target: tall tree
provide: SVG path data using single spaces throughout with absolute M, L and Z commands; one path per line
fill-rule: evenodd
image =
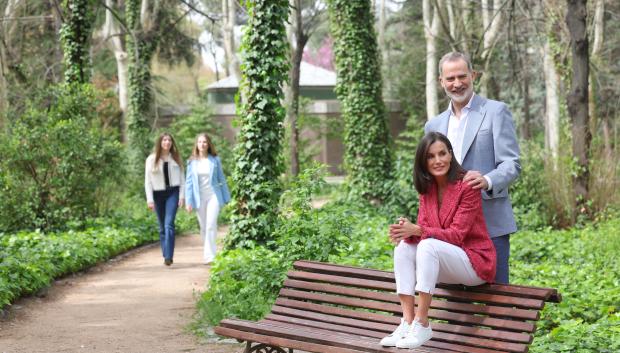
M 285 88 L 285 94 L 287 113 L 286 119 L 290 129 L 290 139 L 291 175 L 297 176 L 300 173 L 298 144 L 299 140 L 299 133 L 297 124 L 299 113 L 300 85 L 301 65 L 304 49 L 308 41 L 316 28 L 320 23 L 320 19 L 323 12 L 322 7 L 315 1 L 289 0 L 290 7 L 291 11 L 288 29 L 288 34 L 291 50 L 290 49 L 291 63 L 289 77 L 290 79 Z
M 94 15 L 91 0 L 65 0 L 63 6 L 66 12 L 66 18 L 60 30 L 60 35 L 64 53 L 65 75 L 65 82 L 70 83 L 85 83 L 89 81 L 90 75 L 89 65 L 90 61 L 89 52 L 90 40 Z
M 439 7 L 442 1 L 433 2 L 430 0 L 423 0 L 423 10 L 424 30 L 426 41 L 426 107 L 427 119 L 429 120 L 438 114 L 438 96 L 437 92 L 438 72 L 437 45 L 436 40 L 439 34 L 440 24 Z M 450 22 L 452 28 L 452 22 Z
M 351 192 L 373 201 L 381 202 L 387 195 L 384 182 L 391 179 L 391 156 L 385 109 L 382 97 L 382 88 L 379 58 L 370 1 L 328 0 L 331 32 L 334 38 L 335 61 L 338 80 L 336 88 L 336 93 L 342 105 L 342 116 L 344 120 L 345 167 Z
M 281 103 L 283 98 L 282 84 L 286 81 L 288 73 L 288 61 L 285 23 L 288 17 L 288 0 L 257 0 L 246 2 L 249 19 L 244 34 L 241 47 L 243 60 L 241 67 L 242 75 L 240 87 L 245 100 L 239 109 L 241 124 L 241 129 L 237 137 L 235 165 L 232 177 L 234 181 L 232 190 L 234 202 L 230 234 L 227 238 L 228 246 L 250 246 L 268 241 L 271 237 L 280 189 L 278 179 L 282 171 L 281 156 L 282 125 L 285 114 L 285 110 Z
M 127 133 L 128 97 L 128 54 L 126 48 L 126 42 L 124 36 L 124 32 L 121 28 L 121 23 L 116 10 L 119 8 L 117 0 L 105 0 L 105 19 L 101 32 L 107 46 L 114 54 L 117 67 L 118 91 L 118 96 L 119 106 L 122 113 L 121 124 L 121 141 L 127 142 Z
M 128 127 L 127 132 L 130 162 L 134 167 L 136 172 L 140 173 L 143 163 L 151 148 L 150 134 L 151 126 L 150 122 L 152 95 L 150 64 L 156 47 L 156 38 L 151 38 L 147 36 L 153 25 L 152 13 L 147 0 L 126 0 L 126 20 L 129 32 L 127 43 L 129 57 L 128 79 L 129 89 Z
M 127 133 L 130 161 L 136 173 L 141 173 L 143 163 L 151 148 L 150 135 L 155 114 L 153 102 L 153 91 L 150 65 L 155 53 L 159 59 L 170 64 L 178 63 L 184 60 L 189 66 L 193 65 L 196 41 L 183 32 L 180 25 L 182 21 L 193 9 L 182 8 L 177 0 L 127 0 L 125 4 L 125 13 L 127 33 L 127 48 L 129 63 L 128 72 L 129 102 L 128 106 Z
M 575 193 L 578 199 L 578 205 L 577 210 L 581 210 L 585 206 L 588 199 L 589 170 L 588 159 L 590 150 L 591 136 L 588 112 L 589 46 L 586 21 L 587 13 L 587 0 L 567 0 L 568 5 L 565 19 L 570 33 L 572 58 L 572 79 L 570 92 L 567 97 L 567 104 L 572 123 L 573 154 L 577 163 L 577 169 L 574 179 Z
M 237 54 L 237 49 L 235 43 L 235 39 L 234 30 L 236 25 L 237 7 L 237 0 L 222 0 L 222 13 L 223 22 L 222 27 L 224 48 L 225 50 L 226 64 L 225 68 L 227 76 L 233 74 L 238 80 L 241 76 L 240 63 Z

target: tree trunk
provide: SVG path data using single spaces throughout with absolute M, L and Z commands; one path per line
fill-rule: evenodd
M 123 143 L 127 142 L 127 124 L 128 102 L 128 55 L 125 49 L 119 24 L 109 9 L 111 9 L 115 8 L 114 4 L 114 0 L 106 0 L 106 7 L 107 5 L 105 20 L 102 33 L 108 47 L 114 54 L 117 66 L 118 92 L 119 107 L 122 113 L 120 130 L 121 134 L 121 140 Z
M 483 71 L 480 80 L 480 91 L 483 96 L 487 96 L 489 92 L 488 87 L 491 77 L 489 68 L 493 49 L 500 33 L 503 16 L 499 2 L 499 0 L 492 1 L 488 0 L 482 0 L 483 40 L 483 45 L 480 57 L 482 63 Z
M 438 72 L 437 55 L 436 40 L 439 30 L 439 21 L 438 10 L 435 6 L 431 4 L 431 0 L 423 0 L 423 8 L 424 30 L 426 42 L 426 78 L 425 82 L 427 119 L 429 120 L 437 115 L 438 115 L 438 97 L 437 92 Z
M 522 72 L 522 92 L 524 101 L 523 106 L 523 120 L 521 126 L 521 138 L 528 141 L 531 137 L 530 123 L 531 119 L 530 108 L 531 104 L 530 99 L 530 92 L 529 88 L 530 82 L 530 76 L 528 70 L 529 64 L 527 56 L 527 52 L 524 55 L 526 59 L 521 68 Z
M 594 31 L 593 32 L 593 41 L 591 54 L 590 58 L 596 68 L 600 62 L 600 53 L 603 47 L 604 37 L 604 10 L 605 0 L 596 0 L 594 17 L 593 22 Z M 606 152 L 611 153 L 611 141 L 607 138 L 609 137 L 605 132 L 607 123 L 605 118 L 599 121 L 599 118 L 597 112 L 597 104 L 594 84 L 596 81 L 596 74 L 593 70 L 590 74 L 589 88 L 588 92 L 589 96 L 589 114 L 593 127 L 595 128 L 600 124 L 603 129 L 603 143 Z
M 556 165 L 559 149 L 559 137 L 560 109 L 558 83 L 559 79 L 554 60 L 553 54 L 550 50 L 550 41 L 548 37 L 543 49 L 543 68 L 545 83 L 545 146 L 551 153 L 554 167 Z
M 0 42 L 0 130 L 5 126 L 5 115 L 9 107 L 8 94 L 8 85 L 6 79 L 6 77 L 9 71 L 8 61 L 10 56 L 12 39 L 16 28 L 17 21 L 4 21 L 2 24 L 2 42 Z M 8 0 L 4 11 L 4 18 L 10 18 L 14 17 L 17 8 L 19 4 L 19 0 Z
M 589 126 L 588 105 L 589 58 L 586 19 L 587 13 L 586 6 L 587 0 L 569 0 L 565 19 L 570 33 L 572 56 L 572 79 L 570 92 L 567 97 L 568 110 L 572 121 L 573 154 L 577 162 L 578 170 L 574 179 L 575 192 L 578 199 L 578 212 L 583 212 L 588 198 L 588 186 L 589 176 L 588 159 L 591 140 L 591 134 Z
M 289 0 L 291 11 L 289 33 L 289 40 L 291 43 L 291 65 L 289 73 L 290 81 L 285 90 L 287 114 L 286 120 L 288 121 L 290 129 L 290 171 L 292 176 L 297 176 L 300 171 L 298 143 L 299 141 L 299 132 L 297 123 L 299 112 L 300 78 L 300 69 L 304 48 L 308 38 L 303 31 L 303 22 L 302 15 L 301 0 Z
M 226 61 L 225 71 L 227 75 L 233 74 L 240 81 L 241 75 L 240 64 L 236 52 L 234 30 L 236 23 L 236 0 L 222 0 L 222 4 L 224 15 L 223 35 L 223 39 Z

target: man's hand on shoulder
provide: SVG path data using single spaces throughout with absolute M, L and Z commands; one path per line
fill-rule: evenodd
M 463 179 L 464 183 L 465 182 L 474 189 L 478 189 L 487 190 L 489 186 L 489 185 L 485 177 L 478 171 L 470 170 L 465 175 Z

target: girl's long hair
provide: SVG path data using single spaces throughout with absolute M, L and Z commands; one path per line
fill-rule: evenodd
M 198 139 L 203 136 L 206 140 L 208 145 L 207 152 L 208 154 L 213 156 L 217 156 L 217 153 L 213 143 L 209 136 L 205 133 L 200 133 L 202 134 L 197 135 L 195 141 L 194 146 L 192 150 L 192 154 L 190 157 L 191 160 L 199 159 L 200 157 L 200 153 L 197 146 Z
M 153 165 L 153 170 L 158 169 L 159 162 L 161 158 L 162 151 L 161 144 L 162 140 L 166 137 L 169 137 L 171 141 L 171 147 L 169 152 L 173 159 L 179 166 L 183 171 L 183 163 L 180 157 L 176 143 L 173 137 L 170 133 L 165 132 L 160 134 L 155 143 L 154 149 L 155 159 Z
M 451 156 L 450 166 L 448 172 L 448 181 L 451 182 L 462 179 L 466 172 L 458 162 L 454 156 L 453 148 L 448 138 L 444 135 L 438 132 L 430 132 L 425 135 L 418 144 L 415 157 L 413 175 L 414 181 L 414 185 L 419 194 L 423 194 L 427 193 L 434 180 L 433 176 L 429 173 L 428 169 L 427 154 L 429 149 L 432 144 L 438 141 L 445 144 Z

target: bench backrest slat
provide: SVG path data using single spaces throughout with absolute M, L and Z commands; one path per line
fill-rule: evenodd
M 394 276 L 393 272 L 353 267 L 349 266 L 329 264 L 318 262 L 301 260 L 295 262 L 294 269 L 310 272 L 329 274 L 373 280 L 377 281 L 394 282 Z M 509 285 L 487 284 L 482 286 L 470 287 L 466 287 L 467 291 L 484 293 L 505 294 L 516 297 L 524 298 L 539 299 L 548 302 L 560 303 L 562 299 L 556 289 L 535 287 L 520 285 Z M 438 287 L 449 289 L 459 288 L 464 290 L 465 286 L 442 284 Z M 519 291 L 515 293 L 515 287 L 519 287 Z
M 526 320 L 539 320 L 539 312 L 535 310 L 529 310 L 503 306 L 460 303 L 451 302 L 444 300 L 439 300 L 433 299 L 430 307 L 434 308 L 466 313 L 482 313 L 493 316 L 507 317 Z M 376 291 L 372 291 L 323 283 L 308 282 L 297 280 L 287 279 L 284 283 L 284 287 L 323 292 L 350 296 L 400 304 L 397 294 Z

